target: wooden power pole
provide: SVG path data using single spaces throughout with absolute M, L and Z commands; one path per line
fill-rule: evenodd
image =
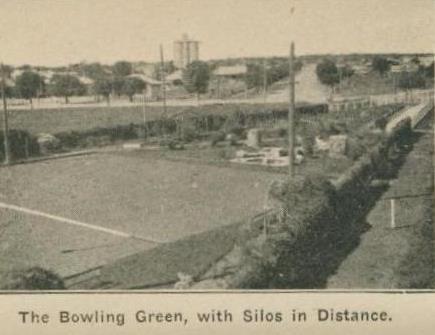
M 162 85 L 162 89 L 163 107 L 163 111 L 166 116 L 167 107 L 166 106 L 166 82 L 164 64 L 164 60 L 163 47 L 164 46 L 160 45 L 160 62 L 161 60 L 160 69 Z
M 294 49 L 294 44 L 295 43 L 291 42 L 289 60 L 289 102 L 288 125 L 288 138 L 289 146 L 288 150 L 289 158 L 289 179 L 293 178 L 294 174 L 294 157 L 295 135 L 295 88 Z
M 266 104 L 267 94 L 267 69 L 266 60 L 264 57 L 263 62 L 263 103 Z
M 10 155 L 9 136 L 8 115 L 7 107 L 6 92 L 6 81 L 5 76 L 4 65 L 0 63 L 1 71 L 1 92 L 3 104 L 3 125 L 4 147 L 5 158 L 4 163 L 7 165 L 11 164 L 10 163 Z

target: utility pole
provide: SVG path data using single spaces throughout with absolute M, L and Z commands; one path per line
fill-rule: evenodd
M 245 99 L 248 99 L 248 81 L 247 83 L 248 70 L 247 65 L 246 58 L 243 58 L 243 63 L 246 69 L 245 76 L 244 75 L 245 81 Z
M 144 89 L 143 94 L 143 121 L 144 141 L 147 138 L 148 134 L 147 122 L 146 113 L 146 93 Z
M 292 179 L 294 175 L 294 156 L 295 134 L 295 84 L 294 61 L 294 42 L 291 42 L 289 60 L 289 102 L 288 125 L 288 138 L 289 146 L 288 150 L 289 158 L 289 179 Z
M 5 159 L 4 164 L 9 165 L 10 163 L 10 157 L 9 136 L 8 115 L 7 107 L 6 92 L 6 83 L 4 67 L 3 63 L 0 64 L 1 70 L 1 92 L 3 104 L 3 127 L 4 143 L 4 147 Z
M 264 104 L 266 104 L 267 92 L 267 73 L 266 60 L 264 57 L 263 62 L 263 100 Z
M 166 102 L 166 81 L 164 67 L 164 60 L 163 47 L 160 43 L 160 58 L 161 64 L 160 69 L 162 85 L 162 89 L 163 107 L 163 111 L 166 116 L 167 109 Z

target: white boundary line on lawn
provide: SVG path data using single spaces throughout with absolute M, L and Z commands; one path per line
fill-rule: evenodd
M 167 242 L 138 236 L 128 233 L 116 230 L 82 222 L 75 220 L 62 217 L 46 213 L 40 211 L 34 210 L 11 204 L 0 202 L 0 208 L 2 208 L 20 212 L 27 214 L 50 219 L 55 221 L 77 226 L 114 235 L 119 237 L 136 239 L 148 242 L 156 243 L 160 244 Z

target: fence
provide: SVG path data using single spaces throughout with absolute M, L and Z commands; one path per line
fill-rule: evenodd
M 394 94 L 373 95 L 364 97 L 359 97 L 339 98 L 328 102 L 328 106 L 330 111 L 340 112 L 356 110 L 363 108 L 374 106 L 379 106 L 402 103 L 407 104 L 417 104 L 434 100 L 434 89 L 430 90 L 412 90 L 405 92 L 401 92 Z

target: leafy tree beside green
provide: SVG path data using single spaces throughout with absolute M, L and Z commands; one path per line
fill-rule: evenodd
M 119 61 L 115 63 L 112 68 L 113 74 L 116 77 L 125 77 L 131 74 L 132 74 L 133 70 L 132 65 L 130 62 L 124 61 Z
M 117 61 L 112 67 L 112 72 L 113 76 L 112 81 L 112 89 L 114 93 L 115 94 L 119 97 L 123 94 L 123 90 L 125 83 L 127 75 L 128 76 L 133 73 L 133 68 L 131 63 L 126 61 Z
M 387 58 L 380 56 L 375 56 L 372 61 L 372 69 L 377 72 L 382 76 L 387 72 L 390 70 L 391 65 Z
M 16 91 L 19 95 L 21 97 L 25 99 L 29 100 L 32 109 L 33 107 L 33 100 L 41 89 L 45 85 L 42 77 L 37 73 L 30 71 L 25 71 L 16 78 L 16 84 L 15 82 Z
M 339 78 L 349 78 L 353 76 L 354 74 L 354 70 L 348 65 L 346 65 L 338 68 Z
M 146 85 L 144 81 L 138 78 L 127 78 L 124 82 L 122 89 L 122 93 L 128 96 L 131 103 L 133 99 L 134 94 L 140 93 L 145 89 Z
M 183 72 L 183 81 L 185 89 L 190 93 L 196 93 L 198 100 L 200 95 L 207 92 L 210 78 L 210 71 L 209 67 L 207 63 L 202 61 L 195 61 L 190 63 Z
M 71 75 L 54 75 L 50 82 L 51 89 L 51 93 L 56 96 L 63 97 L 65 98 L 65 103 L 69 103 L 69 97 L 74 95 L 78 96 L 86 94 L 86 89 L 85 85 L 81 83 L 79 79 L 75 76 Z
M 83 75 L 94 80 L 96 80 L 103 77 L 107 74 L 103 66 L 99 63 L 91 63 L 89 64 L 83 64 L 81 68 L 81 71 Z
M 99 77 L 94 83 L 93 88 L 95 94 L 103 96 L 106 100 L 108 105 L 109 103 L 110 105 L 110 95 L 112 91 L 112 81 L 109 76 Z
M 124 77 L 114 76 L 112 80 L 112 89 L 114 94 L 119 97 L 123 94 L 123 89 L 125 82 L 126 79 Z
M 317 76 L 320 82 L 323 84 L 331 87 L 331 91 L 333 91 L 334 87 L 340 82 L 339 71 L 336 65 L 332 60 L 328 59 L 324 59 L 324 60 L 317 64 L 316 71 Z

